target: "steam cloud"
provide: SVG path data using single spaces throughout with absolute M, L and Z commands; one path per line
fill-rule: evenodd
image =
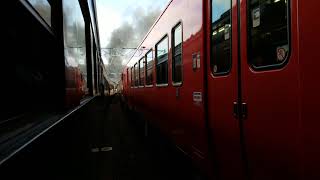
M 161 12 L 159 8 L 147 11 L 140 7 L 134 10 L 131 16 L 133 20 L 132 23 L 126 22 L 112 32 L 109 44 L 106 46 L 109 48 L 117 48 L 109 50 L 108 57 L 108 64 L 107 69 L 109 73 L 109 78 L 114 82 L 118 82 L 120 79 L 120 74 L 123 68 L 123 64 L 126 63 L 128 57 L 132 54 L 133 50 L 123 49 L 121 48 L 136 48 L 142 40 Z M 119 57 L 119 54 L 124 55 Z

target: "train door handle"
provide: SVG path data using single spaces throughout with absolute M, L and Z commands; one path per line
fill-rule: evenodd
M 242 119 L 246 119 L 248 114 L 248 108 L 247 103 L 242 103 L 241 107 L 242 113 Z
M 240 119 L 239 118 L 240 111 L 239 113 L 239 107 L 238 102 L 233 102 L 233 115 L 236 119 Z
M 247 118 L 248 108 L 247 110 L 247 105 L 246 103 L 242 103 L 240 106 L 238 103 L 239 102 L 233 102 L 233 115 L 236 119 L 240 119 L 241 116 L 241 119 L 245 119 Z

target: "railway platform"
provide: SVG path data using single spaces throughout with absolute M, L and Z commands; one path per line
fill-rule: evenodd
M 146 136 L 144 129 L 144 125 L 139 117 L 136 113 L 125 111 L 121 108 L 120 98 L 116 95 L 111 97 L 97 97 L 93 99 L 72 115 L 57 124 L 23 148 L 0 166 L 1 179 L 64 179 L 121 180 L 132 180 L 137 179 L 141 180 L 174 179 L 200 179 L 190 161 L 179 152 L 163 137 L 154 129 Z

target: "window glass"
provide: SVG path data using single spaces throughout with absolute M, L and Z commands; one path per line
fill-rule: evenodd
M 87 72 L 86 53 L 85 30 L 85 24 L 81 9 L 78 0 L 63 0 L 63 20 L 64 42 L 65 58 L 67 69 L 66 67 L 67 74 L 76 74 L 73 76 L 67 76 L 67 81 L 76 81 L 77 87 L 73 87 L 81 90 L 81 93 L 88 94 L 87 77 Z
M 288 17 L 288 0 L 249 0 L 249 6 L 248 11 L 249 17 L 248 26 L 249 45 L 248 49 L 249 53 L 249 63 L 255 68 L 264 68 L 278 66 L 283 64 L 286 60 L 288 56 L 289 52 L 289 48 Z
M 135 86 L 139 86 L 139 65 L 137 62 L 134 66 L 135 76 Z
M 174 28 L 173 31 L 173 44 L 174 46 L 172 52 L 173 53 L 172 58 L 172 74 L 173 82 L 176 83 L 182 82 L 182 25 L 180 24 Z
M 152 48 L 146 55 L 146 64 L 147 62 L 146 71 L 146 85 L 152 85 L 153 83 L 153 68 L 154 62 L 153 57 L 153 53 Z
M 51 25 L 51 6 L 48 1 L 49 0 L 28 0 L 29 2 L 34 8 L 41 16 L 46 22 L 50 27 Z
M 227 0 L 223 1 L 219 0 L 212 0 L 212 20 L 211 43 L 211 67 L 213 74 L 217 75 L 221 74 L 225 74 L 229 72 L 231 68 L 231 31 L 232 33 L 231 24 L 231 0 Z
M 144 68 L 145 64 L 144 58 L 142 58 L 139 62 L 140 77 L 140 82 L 139 80 L 140 86 L 144 86 L 145 78 L 145 66 Z
M 126 84 L 128 84 L 129 80 L 129 69 L 127 69 L 126 76 Z
M 156 46 L 156 76 L 157 84 L 167 84 L 168 82 L 168 38 L 167 36 L 161 40 Z
M 132 88 L 133 86 L 134 88 L 134 70 L 132 66 L 131 71 L 131 76 L 130 74 L 131 79 L 131 83 L 130 83 Z

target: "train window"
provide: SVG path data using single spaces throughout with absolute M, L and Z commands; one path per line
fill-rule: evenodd
M 139 65 L 140 81 L 139 80 L 140 86 L 144 86 L 145 74 L 145 59 L 144 56 L 141 60 L 140 58 Z
M 133 69 L 133 87 L 136 87 L 136 68 L 135 70 L 136 66 L 134 64 Z
M 168 36 L 165 36 L 156 46 L 156 80 L 157 84 L 167 84 L 168 82 Z
M 211 15 L 212 19 L 211 42 L 211 69 L 214 75 L 224 75 L 230 72 L 232 63 L 231 48 L 232 42 L 231 34 L 232 30 L 231 25 L 231 0 L 227 0 L 222 2 L 221 0 L 212 0 L 212 10 Z
M 152 85 L 153 83 L 153 67 L 154 63 L 153 56 L 153 51 L 152 49 L 148 52 L 147 53 L 145 57 L 146 59 L 146 85 Z
M 132 66 L 130 73 L 131 72 L 130 78 L 131 76 L 131 83 L 130 81 L 131 87 L 134 87 L 134 70 Z
M 46 0 L 28 0 L 28 1 L 32 6 L 39 14 L 45 21 L 50 27 L 51 25 L 51 8 L 50 1 Z
M 127 69 L 126 74 L 126 84 L 128 84 L 129 80 L 129 69 Z
M 288 58 L 289 52 L 289 33 L 288 29 L 289 25 L 288 14 L 288 0 L 249 0 L 248 7 L 249 20 L 248 27 L 248 53 L 249 57 L 248 60 L 250 65 L 256 70 L 270 69 L 279 68 L 283 66 Z
M 80 5 L 78 0 L 63 0 L 63 22 L 64 44 L 64 51 L 66 62 L 68 67 L 65 71 L 71 71 L 75 73 L 83 76 L 83 80 L 74 79 L 80 87 L 82 94 L 88 94 L 89 92 L 87 83 L 88 78 L 87 73 L 86 45 L 85 27 L 85 23 Z M 70 77 L 65 77 L 68 78 Z
M 172 79 L 173 83 L 181 83 L 182 81 L 182 25 L 180 22 L 178 25 L 173 28 L 172 35 L 172 43 L 173 47 L 172 54 Z
M 137 62 L 134 66 L 135 76 L 135 83 L 134 83 L 136 87 L 139 86 L 139 65 Z

